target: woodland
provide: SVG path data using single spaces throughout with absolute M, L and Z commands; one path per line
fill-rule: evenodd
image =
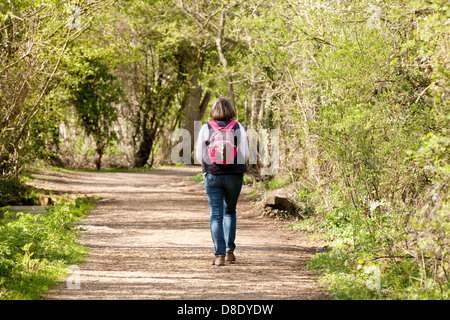
M 291 221 L 290 228 L 331 242 L 328 249 L 309 262 L 309 267 L 320 273 L 336 297 L 342 299 L 450 299 L 450 221 L 449 194 L 450 172 L 449 100 L 450 90 L 450 5 L 444 0 L 212 0 L 72 0 L 0 0 L 0 206 L 25 203 L 28 190 L 24 183 L 27 168 L 34 164 L 70 169 L 107 170 L 111 169 L 134 170 L 171 165 L 172 133 L 181 127 L 191 132 L 194 146 L 194 121 L 208 121 L 209 108 L 217 97 L 226 95 L 238 112 L 238 120 L 247 129 L 266 130 L 277 129 L 279 133 L 279 167 L 275 175 L 261 175 L 264 163 L 249 164 L 249 174 L 256 183 L 267 188 L 289 186 L 292 198 L 303 205 L 302 218 Z M 6 246 L 9 238 L 0 234 L 0 282 L 13 271 L 12 257 Z

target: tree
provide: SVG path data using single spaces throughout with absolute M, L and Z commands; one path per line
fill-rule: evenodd
M 130 123 L 131 144 L 134 150 L 134 166 L 152 165 L 156 150 L 161 151 L 167 158 L 170 153 L 170 135 L 175 128 L 181 126 L 190 130 L 192 141 L 194 137 L 194 122 L 202 119 L 212 95 L 209 88 L 208 71 L 215 58 L 212 43 L 194 28 L 192 21 L 188 21 L 174 1 L 154 2 L 143 1 L 119 9 L 124 14 L 116 18 L 116 28 L 122 32 L 116 32 L 122 54 L 126 57 L 120 67 L 118 74 L 125 92 L 126 99 L 121 108 L 121 115 Z
M 34 118 L 48 105 L 46 101 L 58 88 L 64 75 L 62 64 L 67 49 L 75 43 L 89 27 L 93 19 L 101 14 L 103 9 L 115 1 L 102 0 L 97 2 L 85 1 L 77 1 L 77 10 L 73 10 L 73 6 L 54 0 L 44 0 L 37 3 L 33 1 L 21 0 L 0 3 L 0 139 L 0 167 L 5 175 L 10 174 L 17 175 L 24 163 L 36 157 L 34 144 L 35 140 L 31 138 L 30 131 Z
M 114 28 L 118 30 L 116 40 L 118 44 L 117 48 L 123 56 L 122 62 L 118 67 L 118 76 L 124 91 L 124 101 L 120 108 L 120 116 L 129 123 L 129 135 L 134 154 L 133 167 L 152 166 L 154 150 L 156 149 L 158 140 L 166 128 L 172 126 L 174 122 L 178 123 L 182 113 L 175 104 L 177 93 L 182 86 L 178 70 L 177 54 L 179 43 L 163 36 L 170 27 L 161 21 L 162 10 L 160 5 L 144 1 L 123 6 L 119 5 L 119 9 L 123 14 L 116 16 Z
M 96 158 L 94 163 L 97 169 L 101 168 L 103 154 L 106 148 L 112 141 L 117 139 L 117 135 L 113 129 L 113 124 L 117 119 L 117 113 L 114 105 L 120 102 L 122 92 L 115 77 L 111 72 L 103 57 L 91 57 L 81 54 L 78 58 L 80 61 L 81 68 L 73 72 L 74 82 L 70 89 L 70 94 L 69 103 L 74 106 L 82 127 L 85 131 L 86 135 L 93 137 L 95 144 Z

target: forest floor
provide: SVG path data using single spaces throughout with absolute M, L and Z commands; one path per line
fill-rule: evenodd
M 202 170 L 195 166 L 187 166 L 162 169 L 149 172 L 62 172 L 42 170 L 35 174 L 34 186 L 57 192 L 68 192 L 82 195 L 99 197 L 95 208 L 80 225 L 86 230 L 80 233 L 80 243 L 90 250 L 83 263 L 79 265 L 80 288 L 76 289 L 65 282 L 51 290 L 46 299 L 85 299 L 89 300 L 132 299 L 216 299 L 220 300 L 311 299 L 330 299 L 329 294 L 318 281 L 320 276 L 306 268 L 307 261 L 323 249 L 324 244 L 307 238 L 299 232 L 290 231 L 281 221 L 260 215 L 250 199 L 250 187 L 244 185 L 237 209 L 236 263 L 219 267 L 212 265 L 213 247 L 209 227 L 209 210 L 203 182 L 189 180 Z

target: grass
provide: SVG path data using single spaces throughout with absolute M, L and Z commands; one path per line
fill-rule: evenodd
M 201 173 L 199 173 L 194 177 L 189 178 L 189 180 L 193 181 L 197 181 L 198 182 L 203 181 L 203 174 Z
M 78 198 L 74 204 L 69 203 L 66 199 L 60 203 L 50 207 L 48 213 L 35 215 L 19 213 L 12 220 L 7 211 L 4 218 L 0 222 L 0 300 L 31 300 L 42 299 L 47 292 L 61 281 L 68 273 L 68 266 L 81 263 L 89 250 L 77 243 L 77 235 L 81 229 L 75 225 L 84 218 L 93 207 L 93 200 L 89 198 Z
M 286 179 L 272 177 L 268 180 L 259 181 L 258 184 L 259 188 L 262 188 L 268 190 L 272 190 L 281 188 L 286 185 L 290 182 L 290 178 Z

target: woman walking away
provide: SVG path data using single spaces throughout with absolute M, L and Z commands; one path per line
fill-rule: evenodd
M 247 170 L 246 161 L 249 156 L 247 137 L 244 128 L 236 120 L 236 111 L 225 97 L 219 97 L 212 106 L 210 113 L 211 121 L 202 126 L 197 143 L 196 154 L 197 160 L 202 163 L 205 189 L 208 198 L 210 214 L 210 228 L 215 250 L 213 265 L 222 266 L 225 262 L 234 263 L 235 259 L 234 251 L 236 247 L 235 243 L 236 229 L 236 207 L 243 182 L 243 175 Z

